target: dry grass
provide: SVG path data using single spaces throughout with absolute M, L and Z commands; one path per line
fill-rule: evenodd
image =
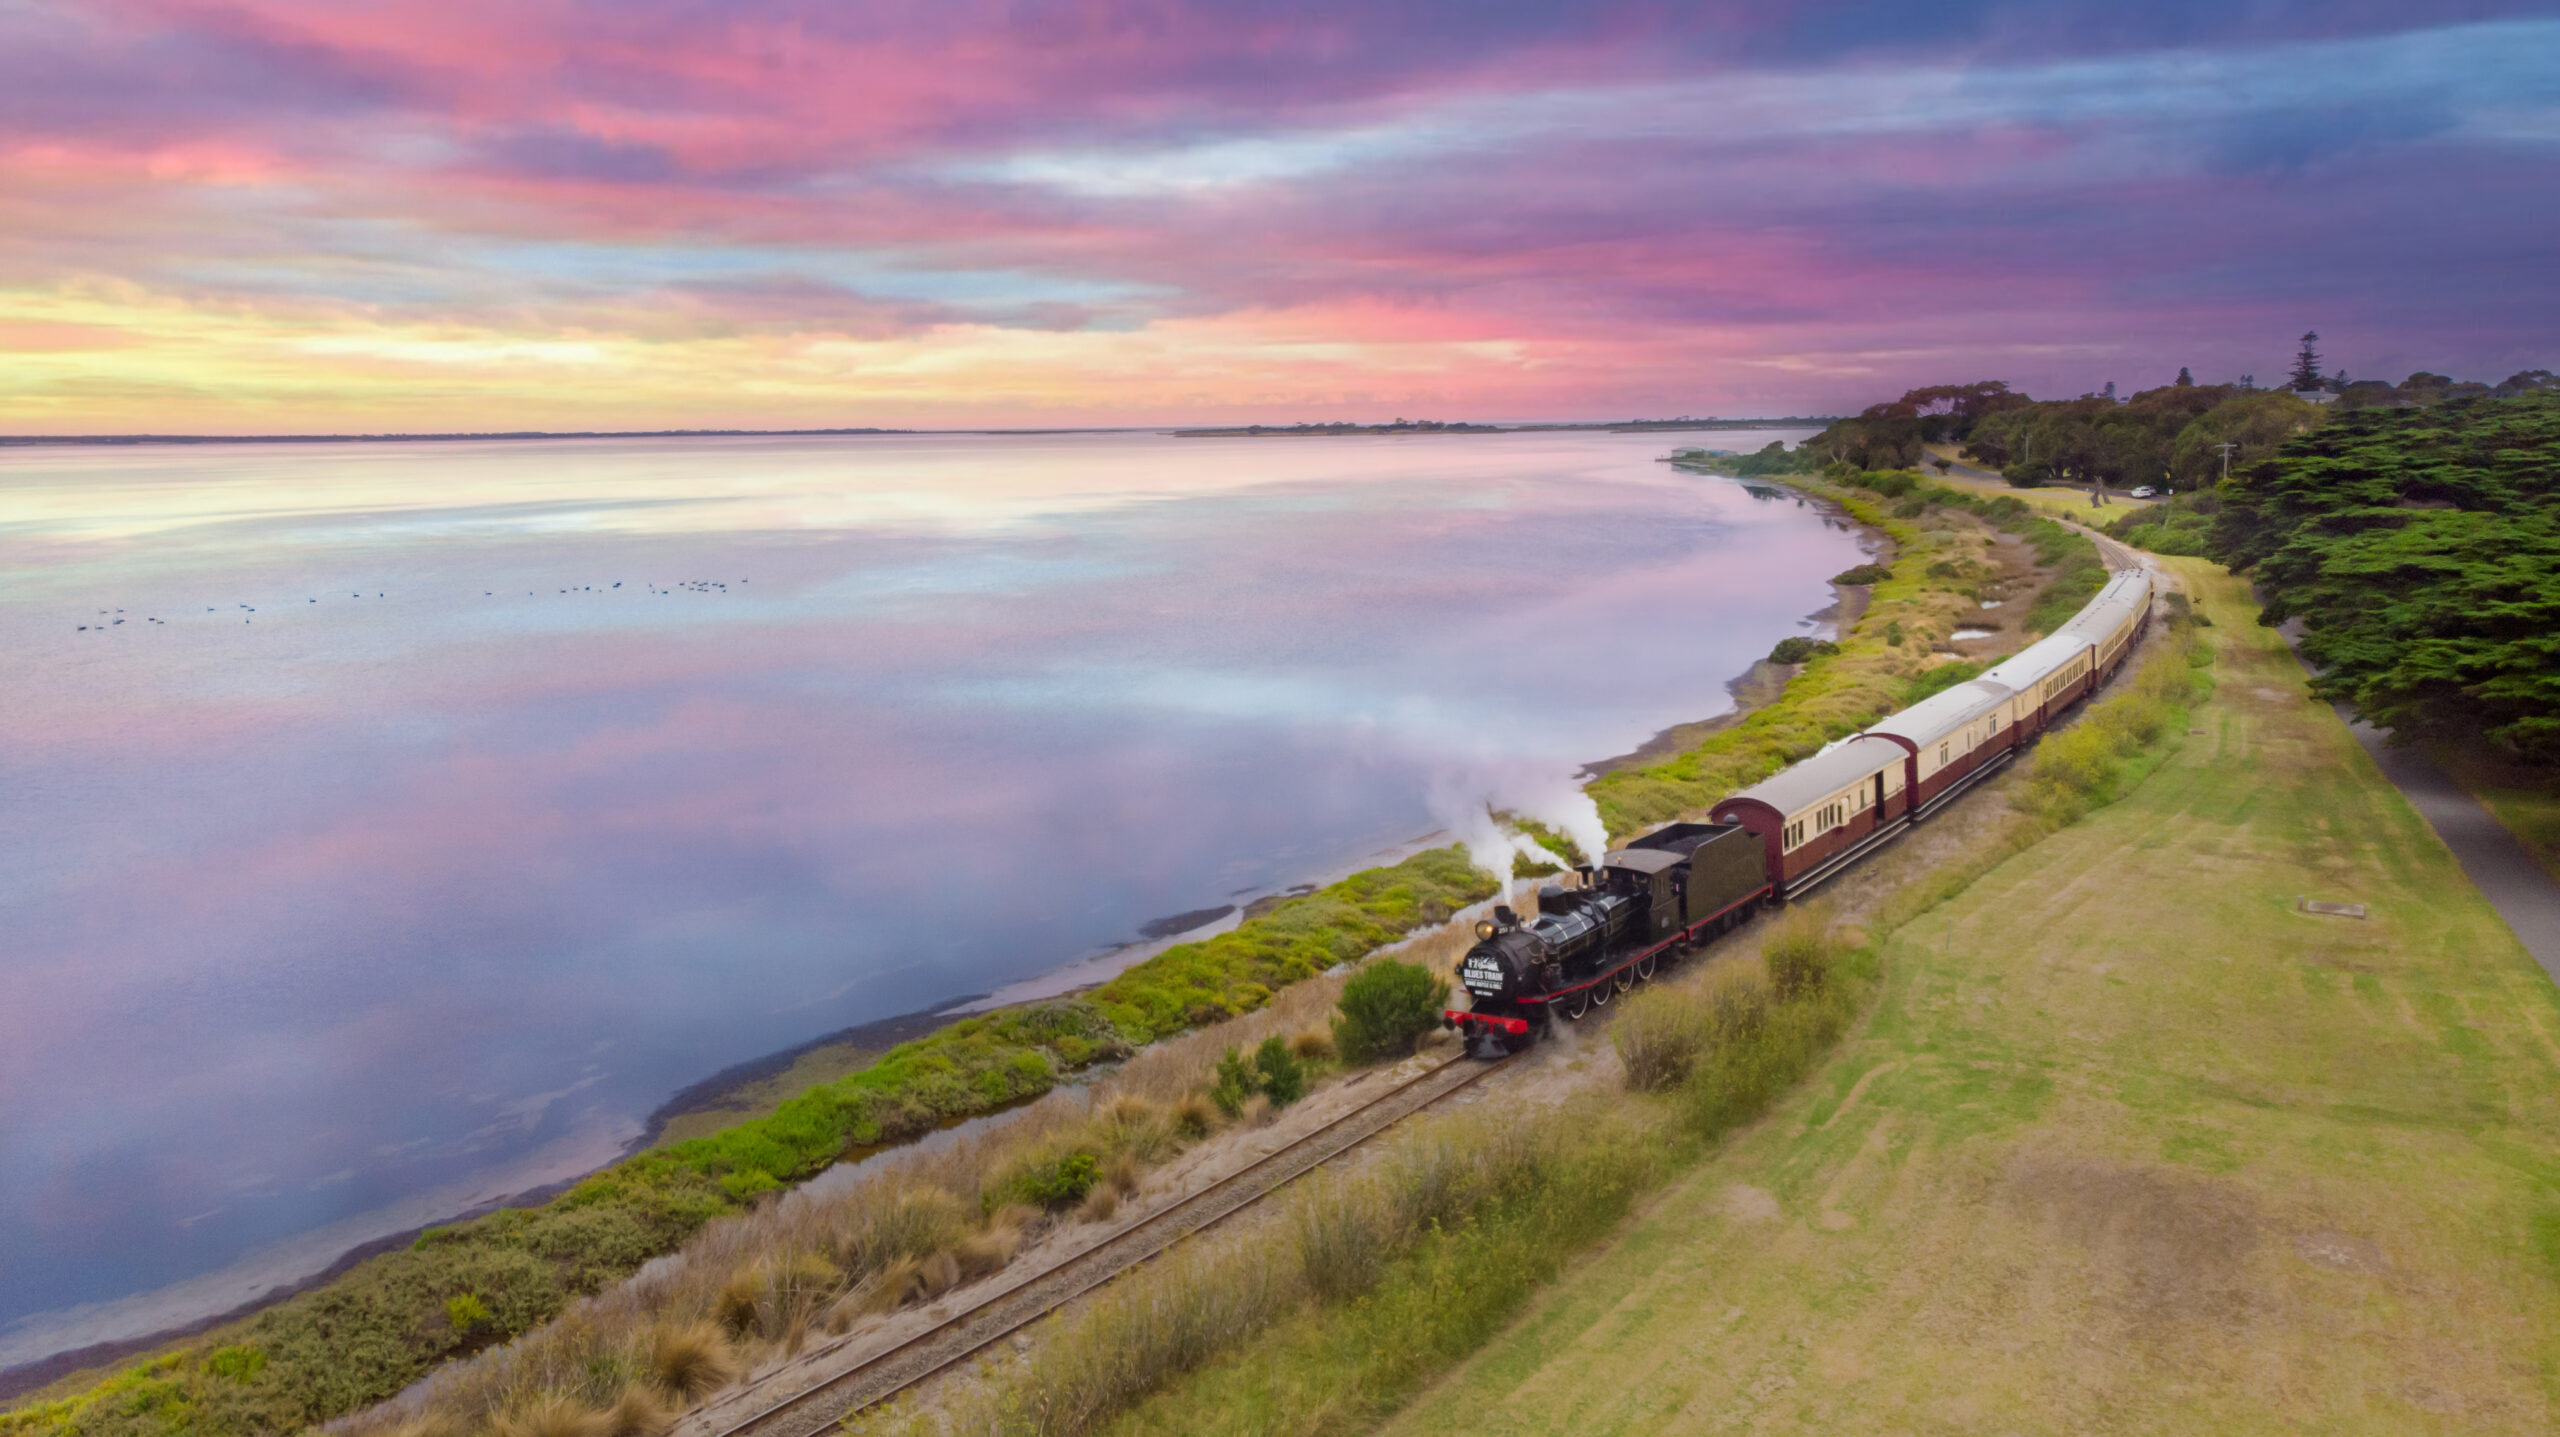
M 679 1403 L 692 1404 L 729 1383 L 738 1373 L 737 1355 L 722 1331 L 710 1323 L 661 1326 L 649 1336 L 647 1344 L 647 1373 L 657 1386 Z
M 492 1427 L 496 1437 L 609 1437 L 606 1414 L 565 1397 L 543 1396 L 499 1414 Z
M 1643 1092 L 1676 1088 L 1689 1079 L 1702 1055 L 1719 1042 L 1730 1042 L 1756 1032 L 1773 996 L 1762 964 L 1753 960 L 1714 963 L 1697 982 L 1656 983 L 1630 996 L 1610 1028 L 1611 1041 L 1619 1053 L 1629 1087 Z
M 1328 1171 L 1310 1176 L 1280 1200 L 1279 1210 L 1254 1224 L 1178 1248 L 1166 1258 L 1121 1279 L 1089 1303 L 1050 1323 L 1028 1361 L 955 1394 L 946 1408 L 895 1408 L 854 1421 L 858 1433 L 1030 1434 L 1057 1437 L 1093 1432 L 1175 1376 L 1214 1360 L 1309 1303 L 1340 1304 L 1358 1299 L 1394 1269 L 1392 1260 L 1430 1237 L 1511 1205 L 1550 1210 L 1568 1195 L 1606 1186 L 1621 1202 L 1641 1174 L 1656 1170 L 1664 1149 L 1606 1103 L 1533 1113 L 1457 1113 L 1424 1119 L 1359 1174 Z

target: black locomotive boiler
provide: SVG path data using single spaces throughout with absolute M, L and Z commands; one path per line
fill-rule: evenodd
M 1659 962 L 1744 922 L 1773 892 L 1758 839 L 1739 824 L 1674 824 L 1606 854 L 1597 868 L 1579 868 L 1580 887 L 1550 882 L 1538 892 L 1535 911 L 1525 918 L 1505 906 L 1477 925 L 1477 939 L 1456 969 L 1471 1006 L 1446 1010 L 1445 1021 L 1462 1032 L 1471 1051 L 1517 1051 L 1532 1042 L 1537 1028 L 1554 1019 L 1577 1020 L 1653 974 Z

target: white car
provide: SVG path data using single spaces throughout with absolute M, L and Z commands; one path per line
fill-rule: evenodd
M 2157 497 L 2157 492 L 2152 486 L 2139 486 L 2129 491 L 2130 497 L 2138 499 L 2149 499 Z

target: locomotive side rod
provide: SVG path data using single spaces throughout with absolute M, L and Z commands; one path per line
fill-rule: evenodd
M 715 1431 L 714 1437 L 807 1437 L 955 1366 L 1115 1277 L 1167 1251 L 1182 1239 L 1232 1218 L 1293 1180 L 1377 1136 L 1396 1123 L 1473 1085 L 1501 1064 L 1459 1056 L 1433 1067 L 1180 1201 L 1139 1219 L 1094 1245 L 981 1300 L 929 1329 Z

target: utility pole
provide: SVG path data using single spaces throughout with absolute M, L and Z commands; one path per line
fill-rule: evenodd
M 2221 453 L 2222 467 L 2221 478 L 2226 484 L 2228 480 L 2228 470 L 2231 454 L 2238 446 L 2232 442 L 2224 442 L 2215 446 Z

